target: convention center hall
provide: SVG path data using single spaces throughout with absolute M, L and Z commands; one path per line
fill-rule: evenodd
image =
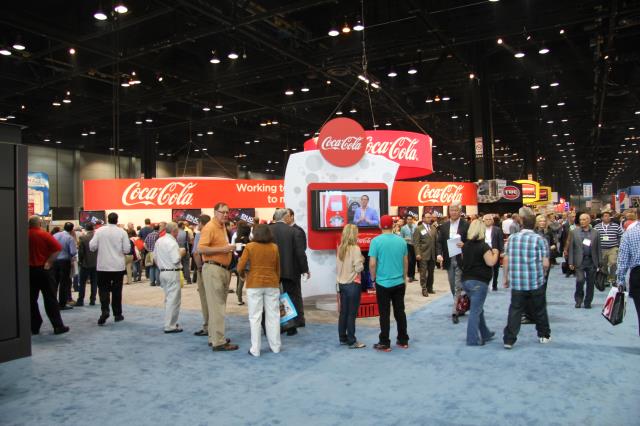
M 10 230 L 0 240 L 0 329 L 0 426 L 382 425 L 487 426 L 639 426 L 640 418 L 640 0 L 49 0 L 0 3 L 0 219 Z

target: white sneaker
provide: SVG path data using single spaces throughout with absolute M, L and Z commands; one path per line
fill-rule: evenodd
M 546 338 L 548 337 L 541 337 L 540 336 L 539 341 L 542 344 L 546 344 L 550 342 L 551 338 L 550 337 Z
M 513 345 L 511 344 L 505 344 L 503 345 L 505 349 L 509 349 L 509 350 L 513 348 Z

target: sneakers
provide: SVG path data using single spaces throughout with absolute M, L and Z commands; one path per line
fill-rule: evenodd
M 397 347 L 398 347 L 402 349 L 408 349 L 409 347 L 408 343 L 400 343 L 398 342 L 396 343 Z
M 551 340 L 551 338 L 549 337 L 541 337 L 540 336 L 539 341 L 541 344 L 546 344 L 550 342 Z
M 379 344 L 381 343 L 377 343 L 373 345 L 373 347 L 374 349 L 381 352 L 391 352 L 391 349 L 389 345 Z
M 508 344 L 506 343 L 503 345 L 505 349 L 510 350 L 513 348 L 513 344 Z
M 124 320 L 124 316 L 122 315 L 117 315 L 114 317 L 114 321 L 117 322 L 119 322 Z

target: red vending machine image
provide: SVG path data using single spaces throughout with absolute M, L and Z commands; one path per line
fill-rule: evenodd
M 348 202 L 347 195 L 341 192 L 335 193 L 328 192 L 321 194 L 321 202 L 322 210 L 324 213 L 321 218 L 323 222 L 321 226 L 328 228 L 341 228 L 347 224 L 348 216 Z

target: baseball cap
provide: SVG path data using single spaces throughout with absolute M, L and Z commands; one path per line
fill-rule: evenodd
M 393 227 L 393 220 L 391 216 L 387 215 L 383 215 L 380 219 L 380 225 L 381 229 L 389 229 Z

